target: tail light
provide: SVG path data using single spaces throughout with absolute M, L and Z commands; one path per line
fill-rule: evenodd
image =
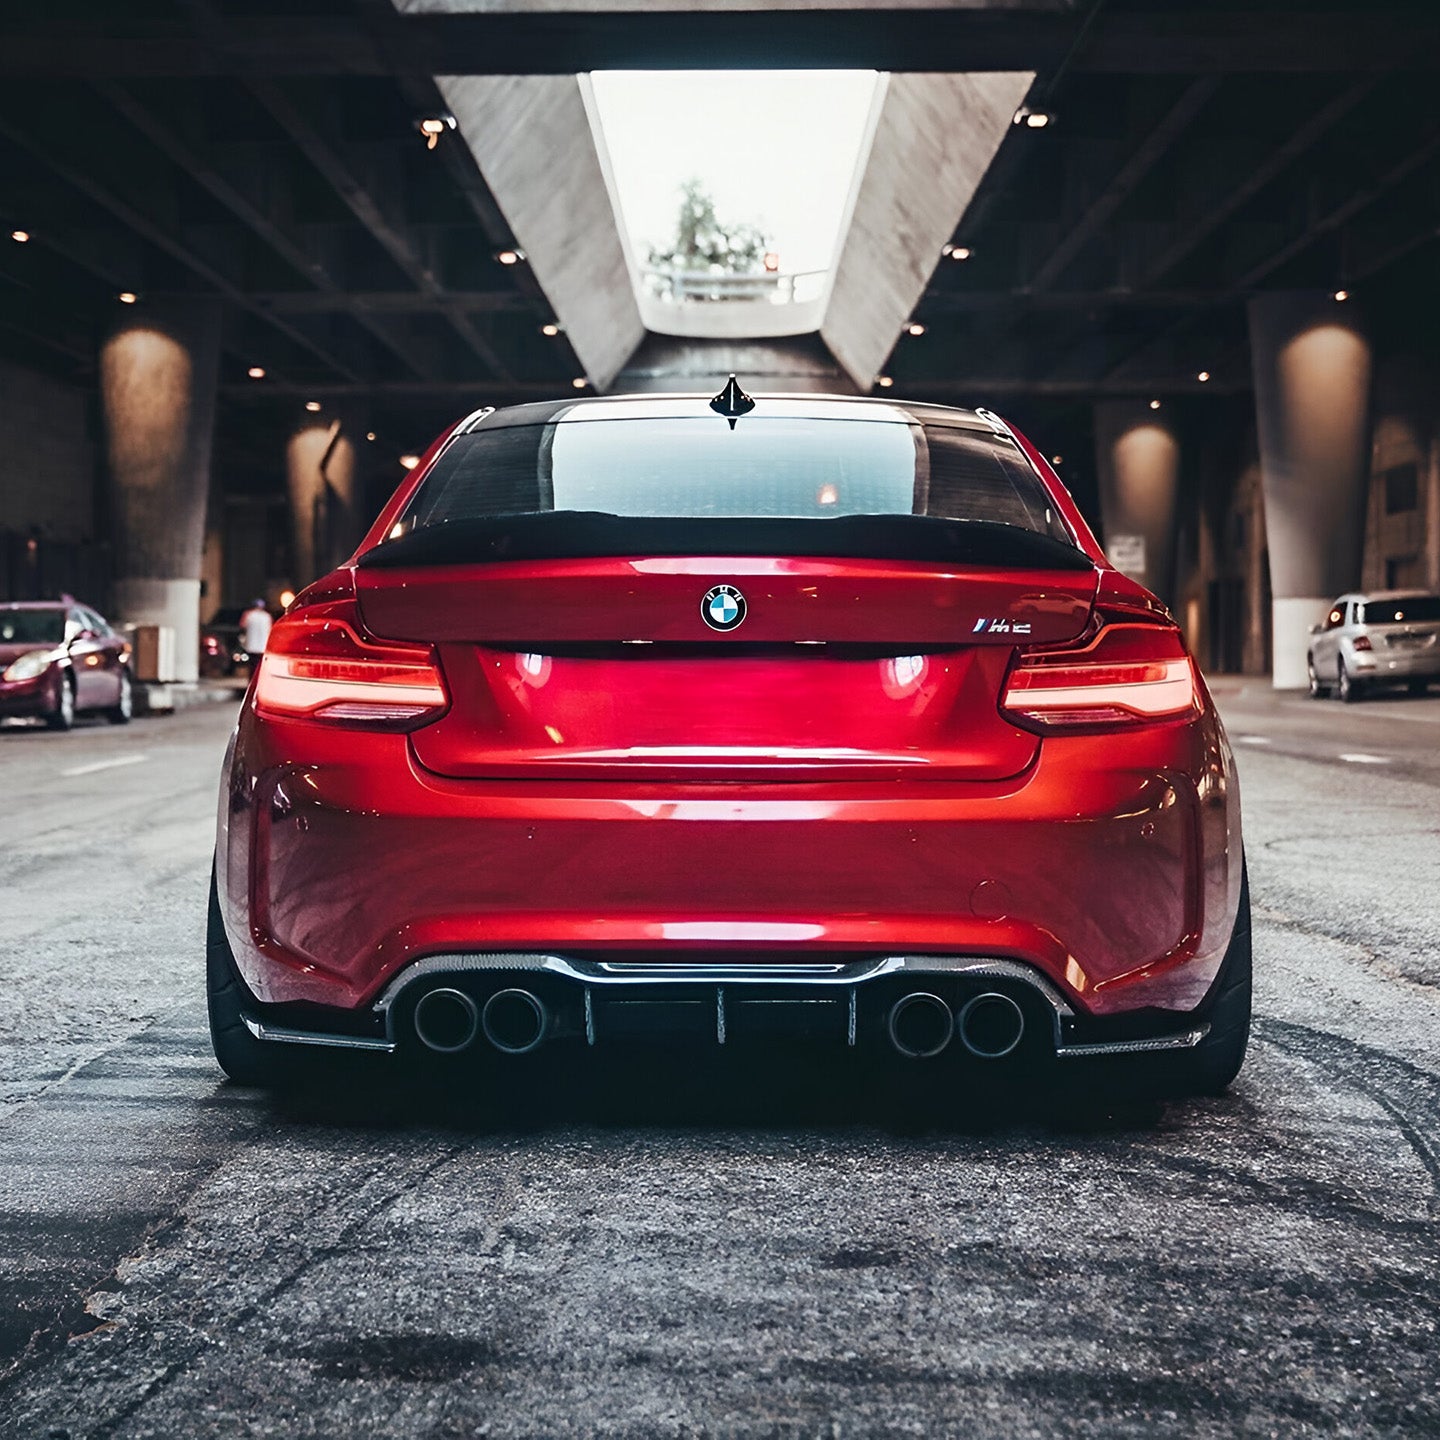
M 409 730 L 440 716 L 449 703 L 443 680 L 432 647 L 362 638 L 353 605 L 341 602 L 316 606 L 282 618 L 274 626 L 261 659 L 255 695 L 258 712 L 272 717 Z
M 1023 728 L 1045 732 L 1062 729 L 1123 726 L 1180 717 L 1199 708 L 1199 694 L 1193 665 L 1177 630 L 1144 623 L 1106 624 L 1084 644 L 1067 649 L 1020 651 L 1007 677 L 1001 708 L 1006 717 Z
M 1364 652 L 1373 650 L 1372 642 L 1368 636 L 1361 635 L 1352 638 L 1352 648 L 1356 651 Z

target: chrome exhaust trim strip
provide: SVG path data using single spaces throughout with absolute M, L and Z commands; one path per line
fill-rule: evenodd
M 242 1013 L 241 1018 L 246 1028 L 255 1039 L 273 1043 L 318 1046 L 367 1052 L 391 1054 L 398 1048 L 393 1039 L 376 1039 L 269 1026 Z
M 1060 1059 L 1172 1051 L 1192 1049 L 1201 1043 L 1209 1033 L 1211 1026 L 1207 1023 L 1192 1030 L 1171 1035 L 1110 1042 L 1079 1043 L 1059 1046 L 1055 1052 Z

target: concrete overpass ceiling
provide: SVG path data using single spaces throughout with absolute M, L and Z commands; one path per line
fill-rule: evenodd
M 1246 404 L 1251 383 L 1244 302 L 1270 289 L 1347 290 L 1366 309 L 1378 352 L 1440 361 L 1440 124 L 1433 79 L 1440 62 L 1440 10 L 1429 0 L 1262 0 L 1241 4 L 1014 0 L 1010 3 L 730 7 L 570 0 L 398 13 L 389 0 L 156 0 L 120 7 L 97 0 L 52 0 L 5 19 L 0 65 L 0 358 L 86 389 L 97 382 L 97 343 L 125 292 L 147 299 L 218 297 L 224 312 L 215 455 L 227 487 L 276 485 L 287 431 L 306 401 L 368 409 L 386 467 L 468 406 L 556 394 L 599 365 L 585 333 L 542 334 L 559 317 L 535 265 L 501 266 L 495 255 L 525 245 L 457 130 L 426 151 L 417 120 L 451 108 L 432 77 L 559 77 L 608 68 L 753 66 L 887 69 L 894 77 L 1031 72 L 1056 121 L 1042 131 L 1011 125 L 950 231 L 926 241 L 930 266 L 906 315 L 896 303 L 881 359 L 846 352 L 857 373 L 881 369 L 900 393 L 961 403 L 987 400 L 1057 438 L 1057 451 L 1083 445 L 1095 399 L 1159 395 L 1208 415 Z

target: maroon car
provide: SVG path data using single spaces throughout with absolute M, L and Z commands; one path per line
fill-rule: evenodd
M 131 646 L 93 609 L 67 598 L 57 601 L 0 604 L 0 717 L 41 716 L 52 729 L 69 729 L 80 712 L 99 712 L 116 725 L 127 723 L 132 714 Z

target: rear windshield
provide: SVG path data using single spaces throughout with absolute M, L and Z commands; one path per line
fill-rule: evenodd
M 458 520 L 537 513 L 584 512 L 633 517 L 688 519 L 825 519 L 850 516 L 920 516 L 1008 525 L 1074 545 L 1045 488 L 1009 439 L 957 428 L 882 421 L 747 416 L 733 428 L 719 416 L 573 420 L 491 429 L 455 438 L 408 505 L 393 537 Z
M 60 609 L 0 609 L 0 645 L 17 643 L 57 645 L 64 641 L 66 612 Z
M 1384 600 L 1372 600 L 1364 602 L 1362 608 L 1361 622 L 1367 625 L 1440 621 L 1440 595 L 1426 595 Z

